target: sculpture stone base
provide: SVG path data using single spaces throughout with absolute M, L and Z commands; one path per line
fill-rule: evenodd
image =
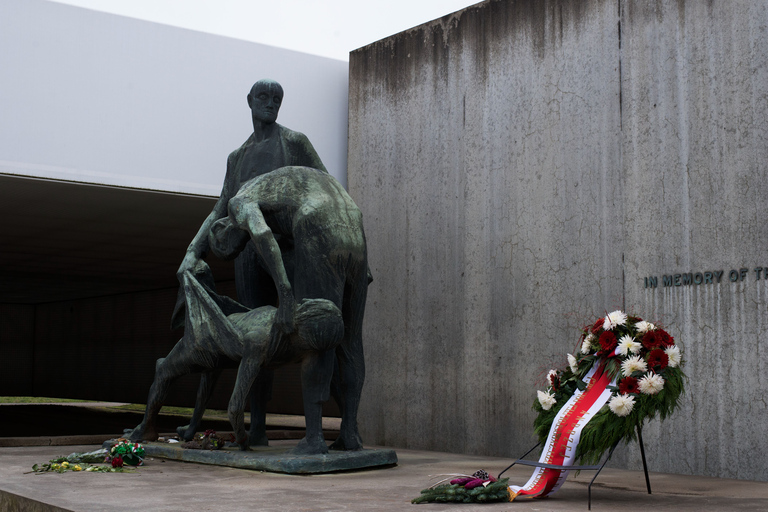
M 236 447 L 217 450 L 207 450 L 185 449 L 176 444 L 148 442 L 142 444 L 146 452 L 146 457 L 155 457 L 190 462 L 288 474 L 312 474 L 390 466 L 397 463 L 397 455 L 393 449 L 366 449 L 355 451 L 333 451 L 320 455 L 294 455 L 290 453 L 292 446 L 255 447 L 248 451 L 241 451 Z M 103 446 L 108 449 L 112 445 L 112 441 L 106 441 Z

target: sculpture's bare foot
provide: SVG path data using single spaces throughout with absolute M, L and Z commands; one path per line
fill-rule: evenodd
M 158 432 L 154 429 L 147 429 L 143 423 L 132 430 L 126 437 L 131 441 L 137 442 L 142 441 L 155 441 L 159 438 Z
M 236 443 L 241 451 L 249 451 L 249 446 L 248 437 L 245 431 L 243 429 L 242 433 L 235 432 Z
M 179 426 L 176 430 L 177 434 L 181 440 L 186 441 L 191 441 L 194 437 L 195 433 L 195 429 L 190 426 L 192 425 L 187 425 L 183 426 Z
M 252 429 L 249 433 L 249 446 L 269 446 L 269 442 L 265 431 L 259 431 Z
M 336 440 L 331 444 L 330 449 L 333 450 L 342 450 L 346 451 L 361 450 L 363 449 L 361 437 L 357 433 L 349 434 L 342 432 Z
M 291 451 L 291 454 L 296 455 L 312 455 L 328 453 L 328 447 L 323 439 L 317 439 L 313 442 L 308 441 L 306 437 L 299 441 L 298 445 Z

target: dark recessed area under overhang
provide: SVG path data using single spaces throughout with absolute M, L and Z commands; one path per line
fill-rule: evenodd
M 153 378 L 155 360 L 168 354 L 182 332 L 170 330 L 170 321 L 178 287 L 175 274 L 189 244 L 215 203 L 216 198 L 31 178 L 0 174 L 0 331 L 0 395 L 28 395 L 144 403 Z M 292 365 L 276 371 L 270 412 L 302 414 L 299 367 Z M 193 406 L 198 377 L 187 375 L 173 385 L 166 404 Z M 234 296 L 234 264 L 209 257 L 209 262 L 220 292 Z M 210 407 L 226 408 L 235 373 L 226 370 L 211 400 Z
M 159 289 L 177 286 L 175 273 L 193 236 L 214 205 L 217 198 L 0 175 L 0 280 L 0 303 L 21 304 L 37 304 Z M 211 264 L 217 280 L 226 281 L 234 279 L 232 264 L 212 260 Z

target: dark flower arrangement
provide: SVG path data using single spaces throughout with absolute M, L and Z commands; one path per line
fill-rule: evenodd
M 234 442 L 235 440 L 234 435 L 224 436 L 216 433 L 216 431 L 210 429 L 201 434 L 197 434 L 191 441 L 181 444 L 182 448 L 189 449 L 218 450 L 224 448 L 227 442 Z

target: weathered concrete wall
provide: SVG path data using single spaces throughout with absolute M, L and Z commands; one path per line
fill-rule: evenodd
M 542 378 L 554 358 L 562 358 L 575 342 L 574 331 L 585 314 L 621 304 L 621 225 L 616 222 L 620 184 L 616 170 L 619 166 L 619 95 L 617 11 L 613 2 L 492 2 L 373 44 L 351 55 L 349 186 L 364 213 L 373 276 L 366 317 L 366 352 L 370 361 L 361 416 L 367 442 L 471 453 L 514 454 L 531 442 L 533 383 Z
M 757 253 L 768 241 L 768 232 L 759 220 L 765 171 L 766 6 L 745 1 L 512 0 L 486 2 L 352 52 L 350 62 L 349 189 L 364 212 L 373 276 L 366 318 L 367 379 L 360 421 L 366 442 L 469 453 L 517 455 L 532 443 L 533 397 L 551 363 L 559 364 L 578 342 L 578 328 L 592 316 L 621 307 L 665 322 L 687 352 L 691 380 L 685 406 L 669 424 L 651 423 L 645 436 L 654 470 L 750 478 L 768 479 L 764 453 L 756 453 L 767 418 L 764 400 L 766 355 L 754 347 L 766 324 L 760 317 L 767 291 L 762 281 L 726 282 L 729 269 L 767 265 Z M 725 269 L 721 285 L 662 288 L 662 274 Z M 631 449 L 618 458 L 620 464 L 636 468 L 640 458 Z M 644 289 L 644 276 L 660 276 L 657 289 Z
M 648 455 L 665 471 L 712 474 L 747 479 L 768 479 L 768 449 L 763 439 L 768 419 L 768 349 L 760 347 L 768 334 L 768 283 L 761 269 L 759 278 L 754 268 L 768 266 L 766 212 L 768 186 L 768 2 L 718 1 L 652 2 L 637 0 L 623 3 L 622 30 L 622 97 L 625 269 L 627 307 L 664 320 L 686 348 L 689 387 L 684 409 L 667 423 L 653 422 L 648 429 Z M 664 286 L 664 277 L 690 273 L 693 284 L 674 286 Z M 658 287 L 645 289 L 645 278 L 657 277 Z M 710 284 L 705 282 L 707 272 L 724 272 Z M 737 281 L 729 278 L 732 269 L 737 271 Z M 741 268 L 749 270 L 742 280 Z M 639 452 L 626 457 L 637 460 Z

